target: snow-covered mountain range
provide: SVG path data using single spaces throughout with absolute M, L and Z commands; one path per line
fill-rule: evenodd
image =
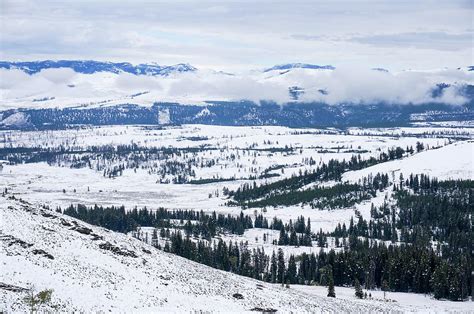
M 196 71 L 197 69 L 191 65 L 182 63 L 168 66 L 161 66 L 154 63 L 133 65 L 127 62 L 113 63 L 115 62 L 104 62 L 89 60 L 60 60 L 56 61 L 48 60 L 43 61 L 19 62 L 14 62 L 0 61 L 0 68 L 7 69 L 17 69 L 29 74 L 35 74 L 44 70 L 51 69 L 68 68 L 73 70 L 77 73 L 88 74 L 93 74 L 99 72 L 107 72 L 116 74 L 123 73 L 128 73 L 136 75 L 165 76 L 175 73 Z
M 18 62 L 0 61 L 0 68 L 7 69 L 17 69 L 29 74 L 34 74 L 47 69 L 69 68 L 78 73 L 87 74 L 91 74 L 99 72 L 108 72 L 117 74 L 123 72 L 138 75 L 168 75 L 174 72 L 193 72 L 198 69 L 191 65 L 182 63 L 170 66 L 164 65 L 159 65 L 156 63 L 146 63 L 134 65 L 128 62 L 106 62 L 90 60 L 46 60 L 42 61 L 32 61 Z M 276 65 L 272 67 L 264 69 L 263 72 L 278 71 L 284 70 L 299 69 L 334 70 L 336 68 L 331 65 L 318 65 L 303 63 L 289 63 L 285 64 Z
M 199 69 L 187 64 L 172 65 L 116 63 L 93 61 L 64 61 L 0 62 L 0 127 L 4 128 L 12 125 L 18 127 L 45 125 L 54 125 L 63 120 L 72 123 L 150 123 L 163 122 L 156 112 L 168 112 L 166 123 L 201 123 L 243 125 L 258 125 L 265 124 L 294 126 L 355 125 L 364 125 L 379 121 L 394 122 L 398 125 L 411 121 L 412 115 L 427 121 L 435 113 L 445 119 L 454 111 L 458 120 L 471 120 L 474 95 L 474 72 L 468 67 L 427 71 L 408 71 L 394 72 L 381 68 L 349 68 L 301 63 L 292 63 L 239 73 L 230 73 L 206 69 Z M 84 115 L 72 114 L 75 118 L 88 116 L 87 120 L 71 121 L 66 112 L 55 113 L 57 109 L 80 110 Z M 187 105 L 182 108 L 156 108 L 164 104 L 176 106 Z M 97 111 L 118 111 L 118 120 L 114 118 L 115 113 Z M 198 114 L 203 109 L 207 109 L 208 115 Z M 86 115 L 84 110 L 93 111 Z
M 268 72 L 278 70 L 278 71 L 282 70 L 286 70 L 297 69 L 297 68 L 302 69 L 306 69 L 327 70 L 334 70 L 335 68 L 334 66 L 330 65 L 323 65 L 325 66 L 311 64 L 303 63 L 288 63 L 290 64 L 286 64 L 276 65 L 272 67 L 266 69 L 262 72 Z

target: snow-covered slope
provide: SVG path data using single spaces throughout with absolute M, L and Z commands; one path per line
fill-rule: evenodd
M 242 312 L 254 309 L 274 309 L 280 312 L 313 312 L 330 311 L 340 313 L 398 310 L 398 305 L 375 302 L 371 303 L 353 300 L 341 300 L 309 295 L 292 288 L 284 288 L 213 269 L 155 249 L 135 239 L 90 225 L 22 201 L 0 197 L 0 270 L 0 311 L 23 312 L 28 310 L 22 300 L 26 293 L 7 290 L 12 286 L 24 288 L 34 287 L 35 291 L 54 289 L 50 305 L 60 310 L 135 312 L 145 311 L 188 312 L 193 311 Z M 234 298 L 235 293 L 239 294 L 244 298 Z
M 28 125 L 28 117 L 25 113 L 19 112 L 18 112 L 9 116 L 2 120 L 2 118 L 0 115 L 0 126 L 5 126 L 9 127 L 13 126 L 18 127 L 23 127 L 27 125 Z
M 474 179 L 474 142 L 470 140 L 448 145 L 437 149 L 425 151 L 403 159 L 382 163 L 360 170 L 347 172 L 343 176 L 343 180 L 347 180 L 355 182 L 361 178 L 371 174 L 374 175 L 378 173 L 387 173 L 392 174 L 393 179 L 398 180 L 400 173 L 406 178 L 411 174 L 426 174 L 432 177 L 435 177 L 441 180 L 458 179 Z

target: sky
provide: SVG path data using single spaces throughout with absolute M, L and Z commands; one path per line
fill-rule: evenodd
M 109 0 L 97 1 L 48 1 L 1 0 L 0 60 L 25 61 L 44 59 L 89 59 L 109 61 L 154 62 L 161 64 L 189 63 L 196 67 L 235 72 L 293 62 L 340 66 L 380 67 L 395 71 L 411 69 L 420 70 L 464 67 L 473 64 L 474 1 L 391 1 L 296 1 L 248 1 L 244 0 L 236 1 L 113 1 Z

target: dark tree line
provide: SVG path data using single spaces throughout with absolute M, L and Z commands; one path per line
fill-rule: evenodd
M 70 216 L 92 224 L 104 227 L 111 230 L 125 233 L 136 230 L 140 226 L 167 227 L 171 227 L 170 219 L 178 220 L 185 230 L 191 234 L 198 235 L 207 238 L 213 237 L 217 234 L 219 227 L 223 231 L 235 234 L 243 234 L 246 229 L 253 228 L 254 225 L 251 217 L 242 213 L 238 216 L 225 215 L 214 212 L 211 214 L 206 214 L 202 211 L 182 210 L 175 210 L 171 211 L 161 208 L 154 210 L 149 210 L 145 207 L 140 209 L 136 208 L 127 211 L 124 206 L 116 207 L 105 207 L 97 205 L 90 207 L 80 204 L 76 206 L 72 205 L 64 209 L 63 213 Z M 268 227 L 268 222 L 264 217 L 259 217 L 260 221 L 265 220 Z M 196 224 L 191 224 L 191 221 L 196 221 Z M 62 211 L 60 207 L 57 211 Z
M 181 184 L 190 182 L 196 175 L 193 167 L 208 168 L 216 165 L 217 159 L 208 160 L 197 156 L 200 152 L 216 150 L 217 148 L 205 146 L 180 148 L 166 147 L 154 147 L 140 146 L 136 144 L 124 145 L 96 145 L 83 147 L 78 145 L 60 145 L 56 147 L 8 147 L 0 148 L 0 159 L 8 160 L 10 164 L 46 162 L 50 165 L 64 166 L 72 168 L 88 168 L 102 173 L 104 177 L 111 178 L 121 176 L 126 169 L 137 171 L 137 169 L 146 169 L 148 173 L 160 176 L 159 182 Z M 174 176 L 170 179 L 165 177 L 168 175 Z M 181 157 L 185 162 L 176 159 Z M 216 180 L 221 178 L 212 178 Z
M 202 211 L 182 210 L 176 210 L 170 211 L 163 208 L 156 210 L 150 210 L 146 208 L 126 210 L 124 206 L 116 207 L 105 207 L 96 205 L 89 207 L 80 204 L 76 206 L 71 205 L 62 211 L 60 207 L 56 210 L 77 219 L 115 231 L 126 233 L 134 231 L 141 226 L 160 228 L 171 228 L 182 229 L 187 236 L 200 237 L 209 241 L 221 233 L 228 233 L 241 235 L 247 230 L 253 228 L 260 228 L 280 230 L 280 239 L 274 244 L 297 246 L 311 246 L 311 225 L 309 219 L 306 223 L 303 216 L 297 218 L 295 224 L 291 220 L 286 224 L 275 216 L 271 222 L 260 214 L 253 217 L 241 213 L 237 216 L 218 214 L 214 211 L 210 215 Z M 175 224 L 169 220 L 178 220 Z
M 388 174 L 379 174 L 366 178 L 359 184 L 340 183 L 333 186 L 325 187 L 316 187 L 304 190 L 294 189 L 270 193 L 263 198 L 255 200 L 253 199 L 255 190 L 252 188 L 244 188 L 239 190 L 239 201 L 229 201 L 227 205 L 235 205 L 247 208 L 273 206 L 288 206 L 303 203 L 310 204 L 312 208 L 325 209 L 331 209 L 348 207 L 365 200 L 375 197 L 377 191 L 386 188 L 389 184 Z M 259 188 L 254 185 L 255 189 Z
M 301 172 L 299 175 L 284 179 L 275 182 L 262 184 L 257 186 L 255 182 L 252 184 L 246 183 L 234 191 L 229 191 L 228 194 L 238 203 L 262 198 L 266 196 L 278 193 L 284 191 L 294 191 L 310 183 L 319 181 L 340 180 L 344 172 L 354 170 L 358 170 L 372 166 L 379 163 L 402 158 L 408 154 L 413 154 L 414 150 L 411 146 L 404 149 L 401 147 L 389 148 L 387 152 L 383 152 L 377 157 L 371 157 L 367 159 L 362 159 L 360 154 L 354 155 L 348 160 L 343 159 L 342 161 L 336 159 L 332 159 L 327 162 L 322 164 L 312 171 Z M 425 149 L 422 143 L 417 143 L 417 152 Z
M 279 245 L 304 246 L 312 246 L 311 224 L 309 218 L 308 219 L 306 224 L 303 216 L 299 216 L 296 221 L 294 225 L 291 220 L 285 227 L 281 227 L 278 242 L 274 241 Z
M 327 253 L 322 250 L 317 254 L 290 255 L 286 257 L 281 248 L 269 258 L 264 251 L 259 249 L 249 250 L 246 243 L 226 243 L 222 240 L 212 243 L 202 240 L 194 241 L 188 236 L 183 236 L 180 231 L 174 231 L 170 236 L 164 247 L 158 246 L 158 248 L 201 263 L 216 268 L 242 275 L 274 283 L 291 284 L 311 284 L 345 286 L 352 285 L 357 281 L 367 289 L 383 288 L 393 291 L 424 293 L 433 293 L 436 298 L 447 298 L 451 300 L 463 300 L 469 295 L 470 287 L 469 277 L 470 271 L 469 265 L 465 258 L 451 264 L 432 249 L 411 245 L 401 245 L 369 244 L 368 240 L 360 240 L 355 237 L 351 239 L 349 248 L 338 252 L 331 250 Z

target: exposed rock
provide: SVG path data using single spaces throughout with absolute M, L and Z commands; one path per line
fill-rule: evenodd
M 99 244 L 99 248 L 110 251 L 117 255 L 127 256 L 135 258 L 138 257 L 135 252 L 125 249 L 120 248 L 108 242 L 103 243 Z
M 251 309 L 251 311 L 255 311 L 265 313 L 273 313 L 277 312 L 277 310 L 272 308 L 265 308 L 255 307 Z
M 17 245 L 21 246 L 23 248 L 28 248 L 34 245 L 29 243 L 28 243 L 20 239 L 14 237 L 10 235 L 2 235 L 4 236 L 0 236 L 0 241 L 4 241 L 8 243 L 8 246 Z
M 72 224 L 66 220 L 62 218 L 61 219 L 61 224 L 65 226 L 69 226 L 68 227 L 72 226 Z
M 89 235 L 92 233 L 92 229 L 82 226 L 78 225 L 75 227 L 71 229 L 74 230 L 82 234 Z
M 55 219 L 58 218 L 54 215 L 44 211 L 41 211 L 41 214 L 43 217 Z
M 0 282 L 0 289 L 9 291 L 14 292 L 19 292 L 17 293 L 24 292 L 30 290 L 25 288 Z
M 243 295 L 239 293 L 234 293 L 232 296 L 237 299 L 244 299 Z
M 36 255 L 41 255 L 49 259 L 53 260 L 54 258 L 54 256 L 41 249 L 35 249 L 31 252 Z
M 91 234 L 92 238 L 92 241 L 103 240 L 103 236 L 93 233 Z

